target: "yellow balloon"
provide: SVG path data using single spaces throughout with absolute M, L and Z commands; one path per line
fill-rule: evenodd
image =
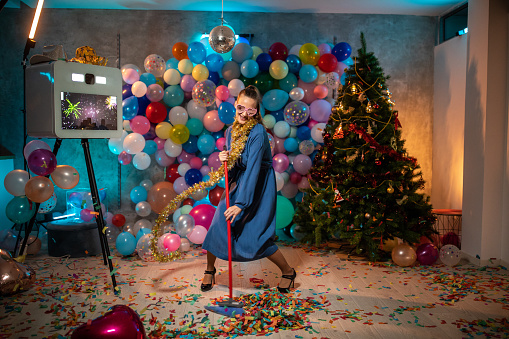
M 161 78 L 156 78 L 156 84 L 160 85 L 162 89 L 163 88 L 164 90 L 164 80 Z
M 255 60 L 256 60 L 257 56 L 262 53 L 263 53 L 263 51 L 260 47 L 256 46 L 252 46 L 253 54 L 252 59 Z
M 182 144 L 186 142 L 189 138 L 190 135 L 189 130 L 185 125 L 178 124 L 174 126 L 173 127 L 170 132 L 169 137 L 174 143 L 178 144 Z
M 382 249 L 387 252 L 392 252 L 393 248 L 398 245 L 399 241 L 398 242 L 398 238 L 394 238 L 390 239 L 386 239 L 383 243 L 383 245 Z
M 167 69 L 163 76 L 165 82 L 169 85 L 179 85 L 181 81 L 181 76 L 178 70 L 174 69 Z
M 205 65 L 199 64 L 193 68 L 192 75 L 192 77 L 197 81 L 204 81 L 208 79 L 209 75 L 209 71 Z
M 320 57 L 320 53 L 318 47 L 315 45 L 311 43 L 307 43 L 303 45 L 302 46 L 299 51 L 299 56 L 303 64 L 310 64 L 314 66 L 318 64 L 318 61 Z
M 182 59 L 178 64 L 178 70 L 183 74 L 191 74 L 193 70 L 194 67 L 192 62 L 188 59 Z
M 155 130 L 156 135 L 160 138 L 163 139 L 167 139 L 170 137 L 170 133 L 172 128 L 172 126 L 170 123 L 166 122 L 162 122 L 158 124 L 157 123 Z
M 392 259 L 398 266 L 405 267 L 410 266 L 414 264 L 417 258 L 416 252 L 412 246 L 403 243 L 398 245 L 393 248 L 392 253 Z
M 272 77 L 277 80 L 280 80 L 284 78 L 288 75 L 288 66 L 285 61 L 281 60 L 276 60 L 271 63 L 271 64 L 269 68 L 269 72 Z

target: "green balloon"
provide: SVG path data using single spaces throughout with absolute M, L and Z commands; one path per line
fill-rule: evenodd
M 254 82 L 253 79 L 249 78 L 246 78 L 246 77 L 242 75 L 238 78 L 244 83 L 245 87 L 246 87 L 250 85 L 253 85 Z
M 204 127 L 202 121 L 199 120 L 201 119 L 194 118 L 187 120 L 186 126 L 188 129 L 190 134 L 196 136 L 201 134 L 199 133 L 202 133 Z
M 19 224 L 25 223 L 30 220 L 36 211 L 35 207 L 35 203 L 29 201 L 29 199 L 25 196 L 17 196 L 12 199 L 6 206 L 6 215 L 8 219 L 14 223 Z
M 274 79 L 272 78 L 268 72 L 260 72 L 254 79 L 254 84 L 258 89 L 262 95 L 264 94 L 273 88 L 274 83 Z
M 284 196 L 279 195 L 277 196 L 276 217 L 276 229 L 282 229 L 289 225 L 292 222 L 294 214 L 294 208 L 291 202 Z

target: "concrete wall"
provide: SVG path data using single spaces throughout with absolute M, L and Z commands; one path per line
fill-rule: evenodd
M 362 30 L 365 34 L 369 51 L 374 51 L 386 73 L 392 77 L 389 83 L 399 114 L 408 153 L 419 160 L 427 183 L 425 193 L 431 194 L 432 156 L 433 59 L 437 22 L 435 17 L 383 15 L 252 13 L 227 13 L 225 18 L 235 29 L 237 33 L 254 33 L 252 44 L 260 46 L 266 51 L 273 42 L 280 41 L 289 46 L 310 42 L 316 43 L 345 41 L 351 44 L 355 54 L 360 45 L 359 36 Z M 75 10 L 53 9 L 43 11 L 36 36 L 37 44 L 34 53 L 40 53 L 44 45 L 62 44 L 70 57 L 76 48 L 85 45 L 93 46 L 100 56 L 115 56 L 117 49 L 117 32 L 121 35 L 121 64 L 133 63 L 142 66 L 144 57 L 155 52 L 166 59 L 170 58 L 171 45 L 179 41 L 188 42 L 219 24 L 220 12 L 139 11 L 105 10 Z M 22 168 L 22 117 L 20 111 L 22 104 L 22 71 L 20 61 L 34 10 L 23 8 L 19 9 L 4 9 L 0 14 L 2 25 L 0 63 L 0 117 L 2 131 L 0 142 L 18 156 L 15 162 L 16 168 Z M 92 141 L 92 153 L 99 187 L 109 187 L 111 208 L 116 206 L 117 178 L 117 157 L 109 152 L 105 140 Z M 65 140 L 58 156 L 59 163 L 75 166 L 81 174 L 81 186 L 87 187 L 87 177 L 80 142 Z M 162 168 L 155 165 L 150 172 L 139 172 L 131 166 L 122 167 L 122 187 L 125 194 L 143 178 L 161 179 L 163 175 Z M 123 198 L 123 209 L 133 209 L 127 194 Z
M 435 47 L 434 72 L 434 104 L 433 127 L 433 172 L 432 203 L 435 208 L 446 209 L 462 209 L 463 178 L 464 134 L 465 110 L 465 91 L 467 47 L 467 36 L 463 35 L 452 39 Z

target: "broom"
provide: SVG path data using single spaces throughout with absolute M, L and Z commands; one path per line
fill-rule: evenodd
M 218 306 L 206 306 L 205 309 L 223 315 L 231 317 L 237 314 L 244 314 L 243 305 L 242 303 L 233 299 L 232 292 L 232 256 L 231 233 L 231 222 L 228 218 L 227 223 L 228 245 L 228 254 L 229 276 L 229 297 L 227 300 L 223 301 L 217 303 Z M 227 162 L 224 162 L 225 181 L 226 209 L 230 208 L 229 193 L 228 171 Z M 227 151 L 226 145 L 223 146 L 223 151 Z

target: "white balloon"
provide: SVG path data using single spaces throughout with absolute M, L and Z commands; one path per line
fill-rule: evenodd
M 134 167 L 139 170 L 144 170 L 148 168 L 150 166 L 151 160 L 150 156 L 146 153 L 144 152 L 140 152 L 135 155 L 132 160 Z
M 187 163 L 181 163 L 178 167 L 178 172 L 180 176 L 185 176 L 186 173 L 190 168 L 191 170 L 191 166 Z
M 311 135 L 312 139 L 319 143 L 323 143 L 323 133 L 325 130 L 326 124 L 324 123 L 316 123 L 318 124 L 314 125 L 311 131 Z
M 282 172 L 284 173 L 280 173 L 280 174 L 283 179 L 285 184 L 289 181 L 290 177 L 290 175 L 286 172 Z
M 131 91 L 133 94 L 135 96 L 139 98 L 139 97 L 143 97 L 146 93 L 147 91 L 147 87 L 145 83 L 141 81 L 137 81 L 132 84 Z
M 280 121 L 276 123 L 274 127 L 274 133 L 277 137 L 282 138 L 287 138 L 290 133 L 290 125 L 285 121 Z
M 190 250 L 190 247 L 191 245 L 188 239 L 184 238 L 181 238 L 181 244 L 179 250 L 182 252 L 186 252 Z
M 244 83 L 239 79 L 234 79 L 230 81 L 228 85 L 228 89 L 231 95 L 235 97 L 236 97 L 239 95 L 240 91 L 244 89 L 245 87 Z
M 293 54 L 299 56 L 299 52 L 301 47 L 303 46 L 301 45 L 295 45 L 290 49 L 289 54 L 289 55 Z
M 280 172 L 275 172 L 276 182 L 277 191 L 280 191 L 283 187 L 285 183 L 283 178 Z
M 206 107 L 199 106 L 194 100 L 190 100 L 187 105 L 187 112 L 190 118 L 195 118 L 201 120 L 199 121 L 203 121 L 203 119 L 207 111 Z
M 137 214 L 138 215 L 142 217 L 146 217 L 150 215 L 151 211 L 151 207 L 149 203 L 145 201 L 143 201 L 136 204 L 135 210 Z
M 127 135 L 123 141 L 123 150 L 128 153 L 131 154 L 136 154 L 142 152 L 145 146 L 145 141 L 144 136 L 138 133 L 130 133 L 132 134 Z
M 304 98 L 305 93 L 303 89 L 299 87 L 294 87 L 289 93 L 290 98 L 295 101 L 298 101 Z
M 171 123 L 171 124 L 175 125 L 180 124 L 185 126 L 188 120 L 188 115 L 187 111 L 184 107 L 180 106 L 175 106 L 170 110 L 169 115 L 169 119 Z
M 139 219 L 134 225 L 132 230 L 135 237 L 141 228 L 146 228 L 152 230 L 152 224 L 149 220 L 145 219 Z
M 122 131 L 122 135 L 121 138 L 113 138 L 109 139 L 108 144 L 108 146 L 110 150 L 113 154 L 120 154 L 123 150 L 123 142 L 125 138 L 128 134 L 126 131 Z
M 132 130 L 130 126 L 130 121 L 128 120 L 124 120 L 123 123 L 123 130 L 128 132 L 132 132 Z
M 153 182 L 149 179 L 145 179 L 140 182 L 140 186 L 144 187 L 147 191 L 148 192 L 153 185 Z
M 169 85 L 179 85 L 181 81 L 181 76 L 179 71 L 175 69 L 169 69 L 167 70 L 166 70 L 163 76 L 164 82 L 168 84 Z
M 179 156 L 181 154 L 182 150 L 182 145 L 177 144 L 172 141 L 171 139 L 167 139 L 165 142 L 164 146 L 164 150 L 167 155 L 174 158 Z
M 315 67 L 317 70 L 318 75 L 314 83 L 319 85 L 320 84 L 324 84 L 327 80 L 327 73 L 323 72 L 318 66 L 315 66 Z

